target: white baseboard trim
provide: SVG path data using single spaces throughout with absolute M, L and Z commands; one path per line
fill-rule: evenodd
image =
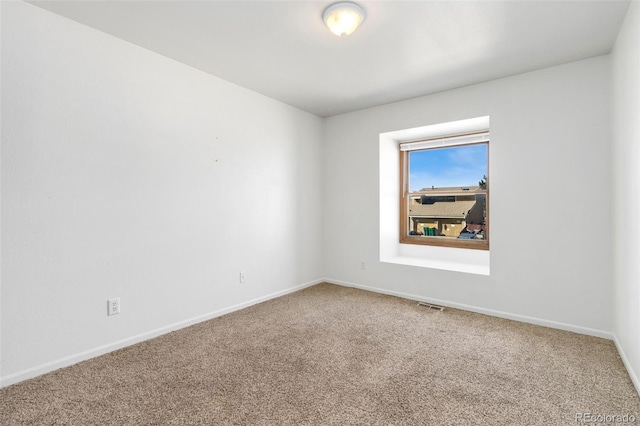
M 573 332 L 581 334 L 613 340 L 613 333 L 606 331 L 553 321 L 511 313 L 489 309 L 463 304 L 406 293 L 337 280 L 326 277 L 325 282 L 343 286 L 356 288 L 377 293 L 389 295 L 443 306 L 487 315 L 557 329 Z
M 633 368 L 629 362 L 627 357 L 622 347 L 615 334 L 613 340 L 620 356 L 626 369 L 637 392 L 640 397 L 640 381 L 636 373 Z
M 30 379 L 55 370 L 62 368 L 126 347 L 202 322 L 273 299 L 295 292 L 326 281 L 323 279 L 317 279 L 289 288 L 238 304 L 189 319 L 175 323 L 108 344 L 72 355 L 9 375 L 5 377 L 0 377 L 0 388 L 6 387 L 19 382 Z

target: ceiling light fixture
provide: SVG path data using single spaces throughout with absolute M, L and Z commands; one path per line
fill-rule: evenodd
M 327 7 L 323 14 L 323 21 L 333 33 L 341 37 L 345 37 L 353 33 L 364 20 L 365 18 L 365 12 L 363 8 L 356 4 L 351 2 L 338 2 Z

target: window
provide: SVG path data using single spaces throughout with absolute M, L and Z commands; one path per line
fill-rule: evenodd
M 400 243 L 489 250 L 489 207 L 488 156 L 489 132 L 482 132 L 425 140 L 404 142 L 400 143 Z

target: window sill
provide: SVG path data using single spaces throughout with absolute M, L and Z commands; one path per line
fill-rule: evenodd
M 397 244 L 397 252 L 393 253 L 381 253 L 380 262 L 435 269 L 489 276 L 490 274 L 489 255 L 489 251 L 469 250 L 465 249 L 428 246 L 420 246 L 401 244 Z

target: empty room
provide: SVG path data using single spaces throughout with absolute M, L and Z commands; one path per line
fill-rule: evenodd
M 499 1 L 40 1 L 0 0 L 0 259 L 0 425 L 213 424 L 545 425 L 640 424 L 640 0 Z

